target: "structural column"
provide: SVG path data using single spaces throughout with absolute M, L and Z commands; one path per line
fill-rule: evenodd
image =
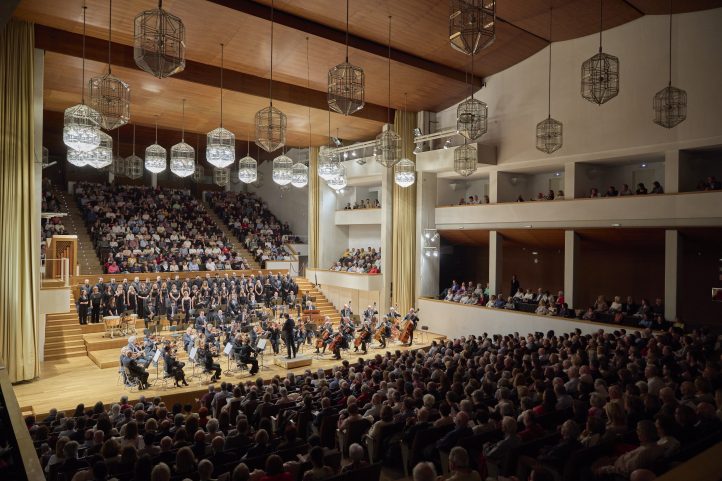
M 489 189 L 488 193 L 489 197 L 489 204 L 495 204 L 499 202 L 499 181 L 500 171 L 491 171 L 489 177 Z
M 490 294 L 497 294 L 503 292 L 502 281 L 503 243 L 503 236 L 497 231 L 489 231 L 489 290 Z
M 663 186 L 666 193 L 679 193 L 680 163 L 680 151 L 678 150 L 665 151 L 665 157 L 664 174 L 665 176 Z
M 566 230 L 565 235 L 564 268 L 564 296 L 569 308 L 576 308 L 577 304 L 575 294 L 575 288 L 576 275 L 580 260 L 580 252 L 581 241 L 578 234 L 572 230 Z
M 416 270 L 419 274 L 415 297 L 436 297 L 439 292 L 439 239 L 425 239 L 424 234 L 424 229 L 435 229 L 435 210 L 437 202 L 437 174 L 433 172 L 418 172 L 416 181 L 417 189 L 416 234 Z M 433 245 L 437 248 L 436 255 L 426 256 L 424 247 Z
M 576 164 L 572 162 L 565 164 L 564 171 L 564 199 L 575 199 L 576 177 Z
M 677 230 L 665 230 L 665 272 L 664 277 L 664 300 L 665 318 L 668 320 L 673 320 L 677 314 L 678 287 L 679 279 L 679 260 L 681 257 L 682 240 Z

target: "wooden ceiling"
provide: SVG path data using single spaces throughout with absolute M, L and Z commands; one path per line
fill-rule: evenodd
M 132 86 L 131 118 L 135 122 L 150 126 L 157 112 L 161 127 L 179 130 L 180 100 L 188 98 L 187 128 L 203 133 L 217 125 L 220 43 L 224 43 L 229 94 L 225 98 L 226 126 L 243 139 L 254 112 L 265 105 L 270 71 L 270 0 L 164 0 L 163 7 L 185 21 L 188 69 L 175 78 L 159 80 L 133 67 L 129 55 L 135 14 L 158 5 L 155 0 L 125 0 L 113 8 L 114 73 Z M 366 109 L 348 118 L 333 116 L 332 133 L 339 127 L 339 137 L 351 140 L 367 140 L 379 132 L 388 102 L 388 81 L 386 51 L 389 14 L 392 18 L 392 71 L 391 108 L 401 107 L 408 93 L 408 109 L 437 111 L 460 101 L 468 91 L 464 72 L 469 68 L 469 58 L 448 46 L 448 2 L 444 0 L 351 0 L 350 5 L 350 61 L 366 70 Z M 328 123 L 323 107 L 328 69 L 344 59 L 345 6 L 343 0 L 276 0 L 273 75 L 279 105 L 289 116 L 289 145 L 307 145 L 307 106 L 311 106 L 314 145 L 326 142 Z M 599 29 L 598 0 L 497 0 L 497 39 L 475 57 L 475 76 L 484 77 L 514 65 L 545 47 L 548 40 L 548 18 L 550 2 L 554 5 L 554 42 L 595 33 Z M 70 57 L 79 55 L 78 35 L 82 30 L 82 0 L 21 0 L 13 15 L 33 22 L 46 34 L 40 47 L 48 50 L 45 70 L 46 110 L 59 111 L 79 101 L 80 62 Z M 101 73 L 105 56 L 101 45 L 107 40 L 108 0 L 87 0 L 90 70 Z M 605 0 L 603 27 L 607 29 L 633 20 L 645 14 L 665 14 L 668 4 L 659 0 Z M 722 0 L 672 0 L 675 13 L 721 7 Z M 309 38 L 310 90 L 306 89 L 306 38 Z

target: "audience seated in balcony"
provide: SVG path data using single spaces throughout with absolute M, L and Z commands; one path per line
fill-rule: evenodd
M 363 209 L 380 208 L 381 205 L 378 199 L 372 200 L 367 198 L 367 199 L 359 201 L 355 201 L 353 206 L 349 201 L 344 208 L 344 210 L 354 210 Z
M 331 271 L 344 272 L 353 272 L 360 273 L 377 274 L 381 272 L 381 248 L 376 249 L 370 246 L 366 248 L 354 248 L 348 249 L 343 253 L 339 259 L 330 269 Z
M 323 480 L 341 471 L 333 429 L 328 436 L 322 428 L 326 418 L 335 426 L 358 413 L 369 413 L 374 422 L 368 447 L 382 443 L 375 455 L 388 464 L 400 460 L 398 444 L 385 437 L 391 432 L 412 451 L 409 460 L 416 480 L 431 479 L 446 458 L 453 480 L 476 480 L 492 471 L 506 477 L 530 472 L 565 474 L 565 479 L 629 479 L 634 471 L 644 469 L 659 475 L 722 440 L 722 385 L 720 364 L 721 344 L 706 329 L 685 333 L 673 328 L 666 332 L 636 331 L 547 333 L 475 335 L 433 343 L 428 350 L 380 353 L 370 360 L 346 361 L 326 373 L 323 369 L 264 380 L 260 379 L 214 385 L 194 404 L 166 404 L 162 399 L 141 397 L 132 405 L 126 396 L 107 408 L 100 401 L 88 409 L 81 403 L 70 417 L 54 409 L 42 420 L 29 415 L 25 421 L 49 479 L 105 479 L 107 475 L 123 479 L 214 479 L 227 475 L 232 480 L 262 479 L 284 481 L 291 479 Z M 351 470 L 368 469 L 361 460 L 363 449 L 352 445 L 349 450 Z M 268 406 L 279 406 L 275 423 L 258 407 L 261 396 Z M 463 446 L 478 446 L 474 456 Z M 508 458 L 521 455 L 517 463 Z
M 267 204 L 253 193 L 223 192 L 207 193 L 207 200 L 218 216 L 229 226 L 236 236 L 242 240 L 244 245 L 254 256 L 257 261 L 262 263 L 268 260 L 290 260 L 290 254 L 283 244 L 298 240 L 292 234 L 287 222 L 282 224 L 269 210 Z
M 559 190 L 555 193 L 551 188 L 545 196 L 542 192 L 537 193 L 536 197 L 528 199 L 531 201 L 537 201 L 560 200 L 564 200 L 564 190 Z M 519 195 L 514 202 L 525 202 L 523 195 Z
M 223 270 L 248 268 L 245 259 L 232 250 L 232 246 L 219 228 L 208 215 L 202 203 L 190 195 L 187 191 L 139 186 L 107 185 L 80 183 L 75 188 L 76 197 L 100 258 L 104 260 L 104 268 L 107 273 L 128 272 L 171 272 L 197 270 Z
M 698 183 L 697 188 L 698 191 L 705 191 L 722 190 L 722 182 L 718 181 L 715 176 L 709 176 L 706 180 L 702 180 Z
M 457 205 L 469 205 L 488 204 L 490 203 L 489 196 L 485 194 L 481 200 L 478 195 L 470 195 L 468 198 L 462 197 Z

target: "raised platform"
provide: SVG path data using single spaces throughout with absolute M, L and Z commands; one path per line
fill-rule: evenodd
M 312 364 L 312 358 L 309 356 L 304 356 L 302 355 L 292 359 L 288 359 L 283 356 L 276 356 L 274 359 L 274 364 L 281 367 L 285 369 L 293 369 L 301 367 L 308 366 Z

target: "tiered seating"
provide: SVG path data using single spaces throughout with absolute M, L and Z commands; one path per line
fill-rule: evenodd
M 370 247 L 364 248 L 356 248 L 348 249 L 343 253 L 339 259 L 330 270 L 335 271 L 346 272 L 367 273 L 376 274 L 381 272 L 381 248 L 377 249 Z
M 186 191 L 145 187 L 80 183 L 75 188 L 77 200 L 100 258 L 104 260 L 104 268 L 106 273 L 131 272 L 160 272 L 243 269 L 248 268 L 245 259 L 233 250 L 231 245 L 208 215 L 202 203 L 195 199 Z
M 257 261 L 262 263 L 267 260 L 290 260 L 290 255 L 283 245 L 284 243 L 297 241 L 291 232 L 287 222 L 282 224 L 268 209 L 266 204 L 254 194 L 250 193 L 224 192 L 207 193 L 207 200 L 214 210 L 231 229 L 247 249 L 253 253 Z
M 530 470 L 564 480 L 627 479 L 638 468 L 659 474 L 722 440 L 721 408 L 719 364 L 721 347 L 707 331 L 688 332 L 681 343 L 681 332 L 653 334 L 622 331 L 581 336 L 576 332 L 561 334 L 485 335 L 432 344 L 428 351 L 387 353 L 370 360 L 344 364 L 335 369 L 273 378 L 266 386 L 261 379 L 213 388 L 197 404 L 166 406 L 159 397 L 130 406 L 125 398 L 107 410 L 101 403 L 88 410 L 81 404 L 71 418 L 54 413 L 42 420 L 29 417 L 26 421 L 50 480 L 70 479 L 78 469 L 103 469 L 124 481 L 163 463 L 171 468 L 172 479 L 195 479 L 260 469 L 271 478 L 289 472 L 282 479 L 330 479 L 338 474 L 347 452 L 354 469 L 333 479 L 378 481 L 380 464 L 406 471 L 424 461 L 434 463 L 436 471 L 464 474 L 472 470 L 527 479 Z

